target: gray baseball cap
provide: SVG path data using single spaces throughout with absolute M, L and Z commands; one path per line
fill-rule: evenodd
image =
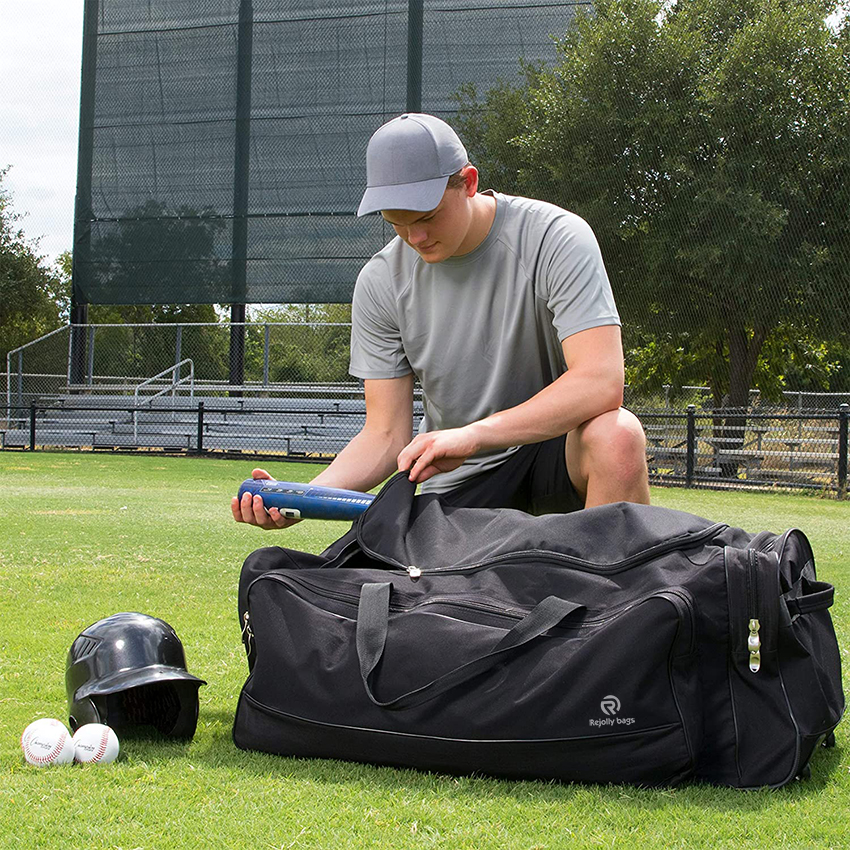
M 382 125 L 372 136 L 367 146 L 367 187 L 358 210 L 358 217 L 381 209 L 428 211 L 438 206 L 448 183 L 448 178 L 468 164 L 467 151 L 454 130 L 445 122 L 431 115 L 419 113 L 406 113 Z

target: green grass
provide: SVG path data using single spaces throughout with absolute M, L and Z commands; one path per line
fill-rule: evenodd
M 236 616 L 236 590 L 241 562 L 251 550 L 274 542 L 318 552 L 346 528 L 340 524 L 304 522 L 284 533 L 266 533 L 231 522 L 228 498 L 252 467 L 252 462 L 184 458 L 0 452 L 0 848 L 252 848 L 507 848 L 514 850 L 537 848 L 846 848 L 850 778 L 847 728 L 838 726 L 838 748 L 817 753 L 812 779 L 775 792 L 741 792 L 696 784 L 673 790 L 644 790 L 620 786 L 579 786 L 452 777 L 337 762 L 287 759 L 236 750 L 230 738 L 233 711 L 247 671 Z M 197 733 L 191 744 L 128 741 L 117 764 L 34 769 L 23 762 L 18 737 L 27 723 L 39 716 L 65 717 L 64 668 L 67 649 L 82 628 L 110 613 L 136 609 L 170 621 L 185 643 L 190 671 L 205 678 Z M 655 502 L 756 530 L 801 526 L 813 540 L 820 575 L 838 586 L 833 616 L 844 648 L 850 635 L 850 505 L 809 497 L 655 489 Z M 279 477 L 306 481 L 318 468 L 273 462 L 267 468 Z

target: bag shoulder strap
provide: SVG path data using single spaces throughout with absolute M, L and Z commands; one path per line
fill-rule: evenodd
M 383 708 L 399 710 L 419 705 L 444 693 L 493 667 L 514 651 L 540 636 L 574 612 L 585 607 L 581 604 L 551 596 L 544 599 L 511 629 L 490 651 L 407 693 L 383 702 L 375 696 L 372 683 L 375 669 L 382 658 L 387 639 L 389 623 L 389 603 L 392 586 L 389 582 L 363 584 L 359 603 L 356 633 L 356 646 L 360 663 L 361 677 L 367 694 L 373 703 Z

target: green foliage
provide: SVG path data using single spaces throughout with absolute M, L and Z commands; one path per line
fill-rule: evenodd
M 260 323 L 294 323 L 289 327 L 270 327 L 269 332 L 269 379 L 273 382 L 347 382 L 352 380 L 348 373 L 351 308 L 349 304 L 289 305 L 252 310 L 252 321 Z M 265 340 L 264 328 L 256 327 L 251 329 L 246 342 L 246 372 L 255 380 L 261 379 Z M 338 327 L 327 326 L 335 323 L 342 325 Z M 318 324 L 311 326 L 304 321 Z
M 283 758 L 236 749 L 230 735 L 239 692 L 248 674 L 235 610 L 239 565 L 253 549 L 274 544 L 318 553 L 346 530 L 341 523 L 308 521 L 279 534 L 235 525 L 229 517 L 228 499 L 254 465 L 249 461 L 79 454 L 2 452 L 0 458 L 0 579 L 2 664 L 0 668 L 0 835 L 9 850 L 195 850 L 199 848 L 368 848 L 470 850 L 587 850 L 604 847 L 656 850 L 769 850 L 839 850 L 847 845 L 847 801 L 850 797 L 847 720 L 837 727 L 838 748 L 816 752 L 810 778 L 778 791 L 745 792 L 699 785 L 667 789 L 499 781 L 483 777 L 457 777 L 331 761 Z M 117 611 L 140 611 L 164 618 L 175 628 L 185 647 L 189 670 L 203 678 L 197 734 L 190 743 L 126 740 L 114 765 L 35 768 L 24 764 L 18 743 L 21 730 L 36 717 L 65 715 L 64 663 L 69 645 L 85 626 Z M 846 650 L 850 635 L 847 503 L 805 497 L 655 488 L 656 502 L 756 531 L 800 525 L 813 541 L 819 577 L 836 585 L 836 603 L 831 610 L 845 662 L 845 689 L 849 683 Z M 309 480 L 319 468 L 272 462 L 268 471 L 285 480 Z
M 38 254 L 38 240 L 28 240 L 20 226 L 24 216 L 13 211 L 11 194 L 3 188 L 3 180 L 8 171 L 0 168 L 0 358 L 5 364 L 5 357 L 8 352 L 60 326 L 67 313 L 69 301 L 66 278 L 57 270 L 48 267 L 43 256 Z
M 720 342 L 713 348 L 707 348 L 698 335 L 683 331 L 678 333 L 659 333 L 639 337 L 626 352 L 626 383 L 643 397 L 663 394 L 668 397 L 664 389 L 669 387 L 669 399 L 675 399 L 684 386 L 722 388 L 725 371 L 728 367 L 728 357 L 725 349 Z M 724 397 L 713 391 L 712 404 L 716 407 L 722 404 Z
M 517 85 L 503 84 L 478 100 L 474 91 L 461 92 L 460 130 L 471 139 L 472 156 L 482 164 L 484 182 L 512 173 L 506 189 L 544 198 L 579 213 L 591 223 L 599 239 L 625 324 L 627 349 L 642 350 L 648 346 L 668 352 L 646 375 L 646 389 L 659 382 L 683 384 L 678 368 L 710 376 L 716 399 L 728 395 L 732 405 L 744 404 L 754 379 L 772 392 L 769 373 L 789 375 L 782 362 L 792 354 L 779 343 L 794 338 L 787 329 L 820 342 L 846 339 L 850 322 L 850 75 L 848 17 L 831 30 L 824 21 L 831 4 L 815 0 L 698 0 L 664 3 L 653 0 L 598 0 L 592 14 L 580 12 L 558 45 L 558 61 L 553 68 L 536 69 Z M 779 359 L 767 371 L 759 365 L 766 352 Z M 644 372 L 631 370 L 639 384 Z
M 846 386 L 846 364 L 848 353 L 847 348 L 839 343 L 833 343 L 829 345 L 812 333 L 802 333 L 791 324 L 782 324 L 767 338 L 756 365 L 754 383 L 761 391 L 762 396 L 771 401 L 778 400 L 781 392 L 790 386 L 799 391 L 818 392 L 835 391 L 835 387 Z
M 226 376 L 228 353 L 228 335 L 215 325 L 219 321 L 214 305 L 191 305 L 168 304 L 164 305 L 92 305 L 89 309 L 89 323 L 119 326 L 97 329 L 95 348 L 95 372 L 100 375 L 150 377 L 174 365 L 176 354 L 176 333 L 166 334 L 161 327 L 148 327 L 144 325 L 185 325 L 182 331 L 181 356 L 194 360 L 197 378 L 221 379 Z M 212 323 L 213 326 L 204 327 L 192 323 Z
M 778 403 L 782 401 L 782 392 L 789 389 L 806 392 L 841 392 L 850 371 L 850 349 L 838 342 L 826 343 L 814 334 L 803 331 L 784 321 L 767 336 L 760 351 L 753 374 L 752 386 L 759 389 L 763 400 Z M 669 398 L 675 398 L 685 386 L 723 387 L 729 364 L 728 348 L 718 339 L 714 348 L 706 347 L 703 339 L 686 332 L 674 333 L 670 332 L 639 338 L 626 352 L 626 383 L 638 389 L 642 396 L 660 395 L 668 387 Z M 728 400 L 715 390 L 712 397 L 713 407 L 720 407 Z

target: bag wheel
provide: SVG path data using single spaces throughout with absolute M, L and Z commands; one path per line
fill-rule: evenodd
M 799 781 L 807 780 L 811 778 L 811 768 L 807 763 L 800 771 L 795 778 Z
M 834 731 L 825 736 L 822 742 L 822 746 L 826 748 L 834 748 L 836 745 L 836 740 Z

